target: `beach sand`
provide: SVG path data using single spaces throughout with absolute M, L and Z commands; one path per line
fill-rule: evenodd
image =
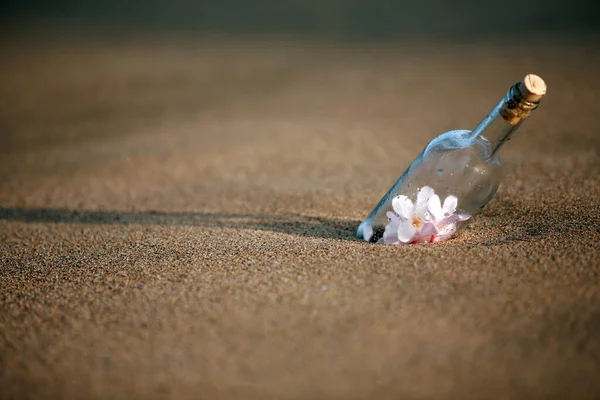
M 283 40 L 203 40 L 191 37 L 164 37 L 159 40 L 16 40 L 3 42 L 0 79 L 0 397 L 8 399 L 95 398 L 201 399 L 598 398 L 600 389 L 600 53 L 592 41 L 480 42 L 353 44 Z M 441 244 L 400 247 L 364 243 L 354 238 L 355 228 L 420 151 L 435 136 L 450 129 L 473 129 L 511 85 L 529 73 L 540 74 L 548 84 L 548 97 L 503 149 L 504 181 L 496 197 L 460 237 Z

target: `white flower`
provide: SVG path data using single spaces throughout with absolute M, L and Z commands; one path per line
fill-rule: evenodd
M 443 208 L 439 197 L 431 187 L 425 186 L 419 190 L 416 205 L 407 196 L 399 195 L 392 200 L 392 205 L 394 212 L 387 212 L 389 222 L 380 241 L 387 244 L 408 244 L 443 241 L 451 237 L 456 231 L 456 222 L 468 220 L 471 216 L 467 214 L 455 214 L 458 200 L 455 196 L 449 196 L 445 199 Z
M 471 216 L 468 214 L 455 214 L 458 200 L 455 196 L 447 196 L 442 207 L 439 196 L 433 194 L 428 202 L 427 209 L 432 222 L 435 227 L 437 232 L 432 241 L 437 242 L 447 240 L 456 232 L 456 226 L 457 222 L 468 220 Z

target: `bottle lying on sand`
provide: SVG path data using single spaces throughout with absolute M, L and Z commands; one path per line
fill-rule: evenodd
M 538 105 L 546 92 L 546 85 L 540 77 L 530 74 L 510 88 L 502 99 L 473 131 L 457 130 L 447 132 L 432 140 L 385 195 L 358 228 L 356 236 L 370 242 L 393 244 L 406 244 L 440 242 L 452 237 L 486 206 L 495 194 L 500 183 L 501 169 L 498 152 L 523 122 Z

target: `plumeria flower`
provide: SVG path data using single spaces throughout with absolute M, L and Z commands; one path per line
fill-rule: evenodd
M 443 208 L 439 197 L 431 187 L 425 186 L 419 190 L 416 203 L 412 202 L 407 196 L 399 195 L 392 200 L 392 205 L 394 212 L 387 212 L 389 222 L 385 229 L 381 242 L 389 244 L 408 244 L 443 241 L 451 237 L 456 231 L 456 223 L 470 218 L 469 214 L 455 214 L 458 199 L 454 196 L 449 196 L 445 199 Z
M 432 188 L 425 186 L 419 191 L 415 205 L 407 196 L 399 195 L 392 200 L 392 205 L 394 212 L 388 212 L 387 215 L 390 221 L 387 225 L 382 239 L 384 243 L 395 244 L 406 244 L 415 242 L 420 238 L 424 237 L 428 232 L 430 237 L 434 232 L 427 210 L 427 205 L 429 198 L 435 193 Z
M 435 242 L 447 240 L 455 233 L 457 228 L 456 226 L 457 222 L 469 220 L 470 216 L 469 214 L 455 214 L 458 200 L 455 196 L 447 196 L 442 207 L 439 195 L 432 195 L 429 200 L 427 207 L 428 213 L 437 232 L 431 240 Z

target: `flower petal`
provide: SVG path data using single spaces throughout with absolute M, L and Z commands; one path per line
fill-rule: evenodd
M 456 231 L 456 224 L 452 223 L 450 223 L 439 230 L 438 235 L 441 236 L 451 235 L 455 233 Z
M 447 197 L 446 198 L 443 205 L 443 212 L 445 216 L 449 216 L 455 213 L 457 206 L 458 198 L 452 195 Z
M 402 219 L 408 219 L 412 218 L 413 212 L 413 203 L 408 197 L 403 195 L 399 195 L 392 200 L 392 206 L 394 210 L 399 216 Z
M 389 211 L 386 214 L 386 215 L 390 221 L 395 222 L 399 222 L 400 220 L 400 219 L 396 213 Z
M 400 223 L 399 221 L 393 221 L 389 223 L 386 226 L 383 236 L 380 240 L 381 240 L 386 244 L 399 244 L 398 233 L 398 227 Z
M 427 237 L 422 236 L 418 236 L 416 239 L 411 242 L 411 244 L 418 244 L 425 243 L 429 243 L 431 239 L 431 236 Z
M 417 201 L 414 208 L 414 213 L 423 218 L 427 209 L 427 204 L 429 200 L 435 193 L 432 188 L 428 186 L 423 186 L 419 191 L 417 197 Z
M 434 195 L 429 198 L 427 205 L 427 210 L 429 214 L 433 216 L 433 219 L 437 221 L 443 219 L 444 217 L 444 212 L 443 212 L 440 199 L 438 195 Z
M 399 241 L 403 243 L 407 243 L 411 242 L 414 238 L 417 231 L 415 227 L 412 223 L 413 222 L 408 220 L 404 220 L 400 222 L 397 231 L 397 236 Z
M 471 218 L 471 215 L 467 214 L 455 214 L 448 217 L 445 217 L 438 225 L 438 227 L 443 226 L 450 224 L 454 224 L 457 222 L 465 221 Z
M 471 215 L 469 214 L 457 214 L 457 220 L 460 221 L 465 221 L 471 218 Z
M 425 223 L 421 230 L 420 229 L 419 236 L 422 237 L 430 237 L 430 236 L 438 234 L 438 230 L 436 226 L 434 224 L 429 222 L 430 223 Z
M 453 236 L 451 235 L 439 235 L 435 237 L 433 241 L 435 243 L 445 241 L 451 238 Z

